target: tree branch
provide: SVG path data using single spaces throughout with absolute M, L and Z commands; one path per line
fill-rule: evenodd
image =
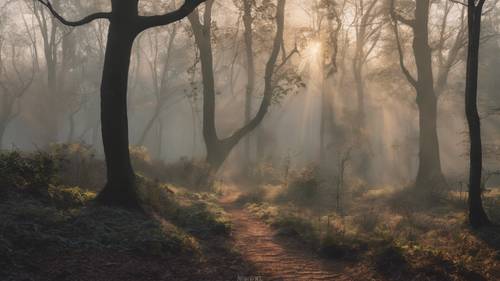
M 180 20 L 188 16 L 195 9 L 202 3 L 207 0 L 185 0 L 184 4 L 178 9 L 172 12 L 167 13 L 163 15 L 153 16 L 144 16 L 140 17 L 141 21 L 140 22 L 140 30 L 142 31 L 154 27 L 166 25 Z
M 400 14 L 396 12 L 395 7 L 395 0 L 391 0 L 390 5 L 390 14 L 392 19 L 398 22 L 400 22 L 412 28 L 414 28 L 415 24 L 415 20 L 405 18 Z
M 395 36 L 399 57 L 399 61 L 401 69 L 403 73 L 411 85 L 416 88 L 417 86 L 417 80 L 412 76 L 410 72 L 407 68 L 405 64 L 404 59 L 403 49 L 400 41 L 398 28 L 397 21 L 394 21 L 393 25 Z
M 74 27 L 84 25 L 98 19 L 110 19 L 111 15 L 111 13 L 101 12 L 92 14 L 80 20 L 76 21 L 71 21 L 67 20 L 56 11 L 55 10 L 49 0 L 38 0 L 38 2 L 47 7 L 55 18 L 59 20 L 61 23 L 65 25 Z

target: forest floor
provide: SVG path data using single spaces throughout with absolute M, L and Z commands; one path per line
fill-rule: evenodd
M 242 256 L 246 260 L 253 264 L 257 271 L 250 276 L 240 276 L 240 280 L 288 280 L 293 281 L 334 280 L 338 281 L 357 280 L 372 280 L 371 273 L 364 270 L 362 266 L 344 262 L 327 260 L 320 257 L 298 241 L 290 238 L 280 236 L 277 230 L 272 228 L 236 203 L 238 193 L 231 193 L 221 198 L 220 202 L 230 217 L 233 227 L 232 235 L 234 247 Z

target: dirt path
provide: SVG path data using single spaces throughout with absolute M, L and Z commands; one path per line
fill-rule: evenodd
M 291 280 L 295 281 L 324 280 L 346 281 L 349 280 L 360 280 L 350 273 L 351 269 L 340 262 L 327 261 L 320 258 L 294 240 L 275 236 L 276 232 L 266 224 L 253 216 L 247 211 L 237 207 L 228 199 L 221 202 L 231 217 L 233 225 L 233 235 L 235 247 L 245 259 L 254 264 L 259 271 L 256 276 L 239 279 L 244 280 Z

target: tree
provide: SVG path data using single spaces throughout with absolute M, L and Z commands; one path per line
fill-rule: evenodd
M 365 86 L 363 74 L 364 72 L 364 68 L 370 55 L 376 46 L 381 36 L 383 26 L 385 22 L 380 20 L 381 10 L 376 8 L 377 1 L 372 1 L 366 4 L 365 0 L 359 0 L 354 3 L 355 7 L 355 32 L 356 36 L 354 56 L 352 60 L 352 68 L 354 80 L 356 86 L 357 100 L 357 117 L 358 127 L 361 132 L 364 128 L 365 122 Z
M 276 34 L 274 38 L 271 54 L 268 60 L 265 68 L 263 98 L 257 113 L 253 118 L 229 137 L 222 139 L 219 138 L 216 131 L 215 116 L 216 91 L 213 64 L 213 57 L 211 40 L 212 18 L 212 12 L 213 0 L 207 1 L 203 15 L 203 23 L 201 22 L 199 12 L 191 13 L 188 18 L 191 24 L 197 47 L 200 54 L 201 69 L 203 84 L 203 135 L 207 152 L 207 156 L 206 160 L 210 167 L 209 178 L 218 171 L 234 147 L 246 136 L 257 127 L 262 122 L 272 103 L 275 87 L 275 73 L 286 61 L 277 66 L 277 61 L 283 44 L 284 28 L 284 16 L 286 0 L 278 0 L 276 8 Z
M 419 165 L 415 185 L 416 187 L 425 189 L 431 191 L 438 187 L 446 184 L 444 176 L 442 172 L 437 127 L 437 98 L 434 86 L 434 81 L 432 63 L 432 52 L 429 43 L 429 29 L 428 25 L 430 4 L 430 0 L 421 0 L 415 1 L 414 18 L 410 20 L 395 10 L 394 4 L 395 0 L 391 0 L 390 14 L 393 21 L 393 25 L 399 56 L 399 60 L 401 69 L 406 78 L 415 90 L 419 116 Z M 403 48 L 400 41 L 398 28 L 399 22 L 410 28 L 413 34 L 413 54 L 415 61 L 417 74 L 415 78 L 406 66 L 403 52 Z
M 9 50 L 6 50 L 6 43 L 2 37 L 0 37 L 0 149 L 1 147 L 3 138 L 8 125 L 15 118 L 20 114 L 20 108 L 19 101 L 27 92 L 34 80 L 36 70 L 35 63 L 36 59 L 32 45 L 28 47 L 29 57 L 30 61 L 26 62 L 31 65 L 27 67 L 22 65 L 24 52 L 20 54 L 20 51 L 25 51 L 26 47 L 17 45 L 15 43 L 11 43 Z
M 170 99 L 171 95 L 166 92 L 170 82 L 172 74 L 169 75 L 169 69 L 171 66 L 172 55 L 174 44 L 178 32 L 178 28 L 175 24 L 172 29 L 168 33 L 168 38 L 166 48 L 164 48 L 159 40 L 163 39 L 159 33 L 152 34 L 148 34 L 147 38 L 152 51 L 152 58 L 145 56 L 151 74 L 153 85 L 153 91 L 156 101 L 153 113 L 141 135 L 137 143 L 139 145 L 144 145 L 147 137 L 153 127 L 154 123 L 160 118 L 161 114 L 165 108 L 166 104 Z M 160 141 L 160 147 L 161 145 L 161 139 Z
M 468 0 L 467 6 L 468 14 L 468 47 L 465 98 L 465 111 L 469 129 L 470 147 L 470 158 L 469 191 L 469 223 L 476 228 L 489 225 L 490 222 L 483 208 L 481 195 L 482 161 L 483 163 L 482 155 L 481 124 L 477 104 L 478 73 L 480 41 L 481 37 L 481 21 L 483 8 L 486 0 Z
M 244 119 L 246 123 L 250 122 L 251 118 L 252 104 L 252 96 L 254 92 L 255 86 L 255 73 L 254 50 L 253 46 L 254 44 L 252 27 L 253 23 L 252 9 L 254 1 L 250 0 L 243 0 L 243 18 L 244 28 L 245 50 L 246 54 L 247 74 L 247 83 L 245 99 L 245 119 Z M 248 166 L 250 159 L 250 139 L 248 136 L 245 140 L 245 160 Z
M 84 25 L 99 19 L 105 19 L 109 20 L 108 39 L 105 54 L 101 86 L 101 114 L 102 134 L 107 171 L 107 182 L 104 188 L 97 197 L 98 202 L 107 205 L 115 205 L 127 208 L 140 208 L 140 201 L 136 190 L 135 175 L 130 160 L 127 111 L 127 95 L 128 77 L 132 47 L 136 37 L 142 32 L 150 28 L 167 25 L 180 20 L 187 16 L 199 5 L 205 0 L 186 0 L 179 9 L 162 15 L 150 16 L 139 16 L 138 0 L 111 0 L 111 12 L 102 12 L 91 14 L 78 21 L 68 21 L 54 9 L 50 1 L 38 0 L 41 4 L 46 6 L 55 18 L 65 25 L 74 27 Z

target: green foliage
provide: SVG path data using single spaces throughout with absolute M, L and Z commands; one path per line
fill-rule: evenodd
M 153 211 L 162 217 L 172 221 L 190 233 L 202 236 L 212 234 L 228 234 L 230 231 L 230 224 L 225 213 L 220 207 L 215 204 L 215 198 L 205 193 L 194 193 L 187 191 L 181 191 L 175 193 L 167 185 L 152 181 L 142 176 L 138 176 L 140 195 L 144 204 Z
M 88 204 L 92 200 L 96 197 L 95 193 L 83 190 L 78 187 L 72 187 L 56 186 L 50 185 L 48 189 L 48 195 L 51 201 L 57 208 L 66 208 L 64 209 L 82 207 Z
M 24 154 L 15 151 L 13 152 L 0 152 L 0 187 L 4 188 L 11 187 L 23 188 L 32 187 L 46 187 L 57 182 L 58 178 L 58 174 L 60 167 L 61 160 L 55 155 L 40 151 L 32 154 Z

